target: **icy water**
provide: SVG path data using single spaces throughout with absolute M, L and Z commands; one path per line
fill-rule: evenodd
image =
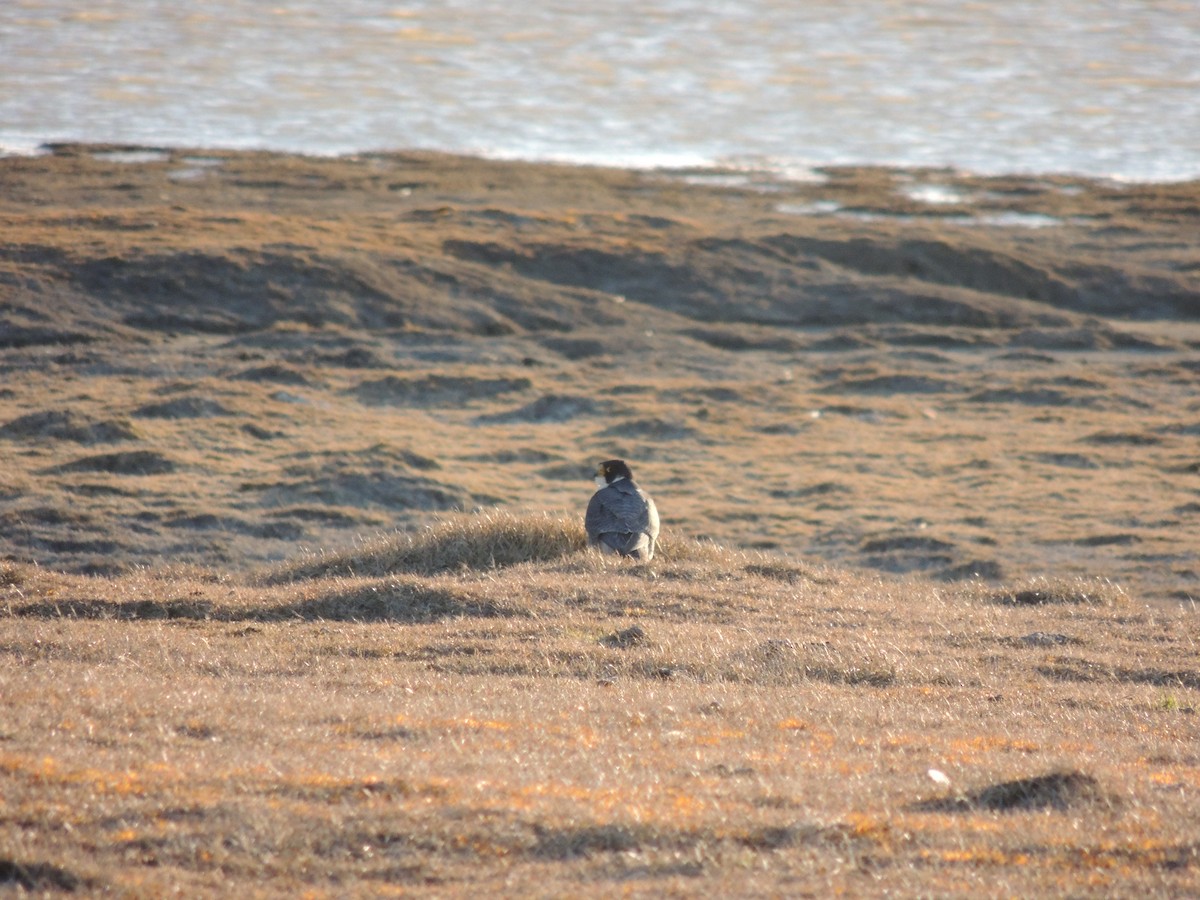
M 802 173 L 810 166 L 837 163 L 952 166 L 982 173 L 1055 171 L 1143 180 L 1200 178 L 1200 1 L 1064 0 L 1055 3 L 868 0 L 845 2 L 614 0 L 582 5 L 552 0 L 459 0 L 386 3 L 369 0 L 215 0 L 191 5 L 152 0 L 8 0 L 0 5 L 0 148 L 27 153 L 43 141 L 74 140 L 161 145 L 254 147 L 322 154 L 401 148 L 425 148 L 499 156 L 643 166 L 730 163 Z

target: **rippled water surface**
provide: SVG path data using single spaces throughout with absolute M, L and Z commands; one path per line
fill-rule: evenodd
M 643 165 L 734 162 L 796 170 L 827 163 L 950 165 L 982 172 L 1064 171 L 1150 180 L 1200 177 L 1200 4 L 1194 1 L 1064 0 L 1054 3 L 868 0 L 851 3 L 771 0 L 562 3 L 555 0 L 417 0 L 403 4 L 353 0 L 219 0 L 190 4 L 150 0 L 8 0 L 0 5 L 0 146 L 27 151 L 46 139 L 267 148 L 317 153 L 420 147 L 506 156 Z

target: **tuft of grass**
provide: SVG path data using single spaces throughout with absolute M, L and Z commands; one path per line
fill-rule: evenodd
M 545 514 L 520 514 L 502 510 L 492 510 L 472 515 L 462 514 L 446 518 L 416 534 L 398 532 L 367 541 L 349 550 L 321 553 L 271 572 L 266 578 L 268 585 L 340 576 L 377 577 L 398 573 L 430 575 L 442 572 L 498 569 L 523 563 L 552 561 L 581 551 L 587 546 L 581 521 L 576 517 Z
M 1160 696 L 1155 708 L 1162 711 L 1173 712 L 1180 710 L 1180 705 L 1176 696 L 1170 693 L 1167 693 Z
M 897 679 L 896 665 L 869 648 L 855 648 L 850 652 L 843 652 L 826 642 L 801 643 L 787 638 L 772 638 L 733 656 L 725 676 L 732 680 L 768 684 L 798 684 L 811 680 L 834 684 L 882 687 L 894 684 Z
M 732 550 L 709 540 L 699 540 L 686 538 L 675 535 L 664 535 L 657 541 L 654 563 L 694 563 L 727 565 L 733 558 L 741 559 L 743 555 L 740 551 Z
M 561 561 L 587 550 L 583 525 L 577 516 L 523 513 L 498 509 L 449 515 L 420 532 L 395 532 L 364 541 L 351 548 L 310 554 L 297 561 L 271 570 L 261 579 L 268 585 L 341 577 L 376 578 L 405 573 L 422 576 L 468 571 L 488 571 L 523 564 Z M 678 576 L 699 570 L 732 572 L 746 564 L 747 555 L 709 541 L 672 537 L 660 541 L 653 563 L 640 565 L 603 554 L 581 558 L 580 563 L 584 569 L 605 568 L 615 565 L 645 577 Z M 809 576 L 808 571 L 793 566 L 746 566 L 748 573 L 792 581 Z
M 19 587 L 27 582 L 29 577 L 26 568 L 14 562 L 8 561 L 0 561 L 0 587 Z
M 769 579 L 794 584 L 802 582 L 809 582 L 820 585 L 831 585 L 836 583 L 837 579 L 831 573 L 821 571 L 806 565 L 799 565 L 779 560 L 764 560 L 760 562 L 746 564 L 744 568 L 747 573 Z
M 1129 602 L 1128 596 L 1120 587 L 1105 579 L 1078 578 L 1074 579 L 1053 579 L 1039 578 L 1013 585 L 992 594 L 990 600 L 1000 605 L 1019 606 L 1073 605 L 1108 607 L 1123 605 Z
M 85 881 L 73 872 L 45 862 L 22 862 L 15 859 L 0 858 L 0 885 L 15 887 L 18 893 L 49 893 L 53 891 L 73 892 L 85 885 Z
M 1021 778 L 990 785 L 972 793 L 926 802 L 918 807 L 927 811 L 963 811 L 971 809 L 983 809 L 1002 812 L 1017 810 L 1048 809 L 1064 810 L 1081 805 L 1098 804 L 1112 808 L 1118 806 L 1119 800 L 1105 792 L 1095 777 L 1077 770 L 1058 770 L 1046 774 Z

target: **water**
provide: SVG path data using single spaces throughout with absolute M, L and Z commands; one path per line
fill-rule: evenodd
M 1060 172 L 1158 182 L 1200 177 L 1200 0 L 1061 0 L 1055 3 L 942 0 L 792 0 L 604 0 L 582 5 L 558 0 L 414 0 L 402 4 L 359 0 L 212 0 L 190 4 L 153 0 L 5 0 L 0 6 L 0 147 L 23 153 L 50 139 L 152 145 L 263 148 L 318 154 L 409 148 L 635 166 L 737 164 L 799 174 L 822 164 L 949 166 L 987 174 Z

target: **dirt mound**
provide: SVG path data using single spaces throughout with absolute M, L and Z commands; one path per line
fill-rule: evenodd
M 890 276 L 930 283 L 964 288 L 985 294 L 1012 297 L 1063 310 L 1124 318 L 1200 318 L 1200 300 L 1186 275 L 1117 267 L 1083 255 L 1071 260 L 1056 259 L 1025 247 L 1020 255 L 973 241 L 868 239 L 832 240 L 786 234 L 765 238 L 764 243 L 786 255 L 820 259 L 870 276 Z
M 395 510 L 444 510 L 469 508 L 475 504 L 475 497 L 456 486 L 421 476 L 397 474 L 389 470 L 374 467 L 347 469 L 317 466 L 291 466 L 272 482 L 244 487 L 244 491 L 257 496 L 259 505 L 266 507 L 323 504 L 332 507 L 359 507 Z
M 310 378 L 296 368 L 280 364 L 271 364 L 249 368 L 241 371 L 232 376 L 233 380 L 282 384 L 294 386 L 307 386 L 311 384 Z M 339 357 L 333 356 L 328 361 L 334 361 L 339 359 L 362 363 L 372 361 L 369 357 L 357 356 L 353 355 L 353 351 L 346 351 L 352 355 Z M 352 367 L 365 367 L 360 365 Z
M 185 251 L 165 254 L 113 256 L 82 260 L 70 266 L 66 272 L 79 289 L 121 310 L 124 324 L 140 329 L 232 334 L 265 328 L 282 321 L 299 322 L 313 326 L 359 324 L 380 327 L 402 327 L 406 320 L 403 309 L 390 304 L 396 285 L 376 282 L 377 271 L 365 271 L 358 265 L 302 252 L 260 252 L 232 249 L 220 252 Z
M 212 398 L 198 395 L 191 395 L 163 402 L 150 404 L 140 407 L 133 412 L 134 417 L 141 418 L 180 419 L 208 418 L 234 415 L 234 412 Z
M 55 467 L 54 471 L 65 473 L 88 472 L 107 473 L 126 476 L 140 476 L 166 474 L 177 471 L 178 467 L 176 463 L 164 455 L 155 451 L 142 450 L 100 454 L 84 457 Z
M 368 405 L 400 405 L 433 407 L 450 406 L 472 401 L 489 400 L 505 394 L 528 390 L 533 384 L 528 378 L 482 378 L 435 375 L 412 378 L 389 375 L 383 378 L 362 382 L 351 392 L 359 401 Z
M 0 859 L 0 884 L 8 884 L 21 893 L 36 893 L 56 891 L 73 892 L 90 885 L 88 880 L 67 869 L 46 862 L 23 862 L 12 859 Z
M 382 537 L 353 550 L 323 554 L 277 569 L 266 576 L 266 581 L 279 583 L 349 574 L 373 576 L 387 576 L 399 572 L 426 574 L 449 571 L 494 569 L 533 561 L 553 560 L 584 550 L 585 540 L 581 521 L 544 515 L 520 515 L 498 511 L 482 515 L 445 518 L 420 533 L 399 533 Z
M 647 441 L 680 441 L 693 439 L 698 435 L 695 429 L 681 422 L 654 417 L 655 418 L 631 419 L 623 420 L 602 430 L 601 435 L 607 438 L 619 437 Z
M 131 424 L 122 419 L 99 419 L 68 410 L 47 410 L 27 414 L 0 426 L 0 438 L 31 441 L 54 440 L 65 440 L 81 444 L 112 443 L 135 440 L 138 436 Z
M 516 246 L 494 242 L 447 241 L 442 250 L 455 258 L 484 264 L 528 278 L 614 295 L 706 322 L 737 322 L 804 327 L 890 322 L 905 322 L 990 328 L 1072 323 L 1073 317 L 1021 302 L 1038 298 L 993 291 L 995 284 L 963 284 L 919 277 L 901 265 L 875 270 L 857 269 L 852 276 L 819 264 L 818 245 L 777 237 L 764 242 L 706 239 L 682 246 L 649 251 L 624 244 L 613 246 L 594 240 L 585 245 L 528 242 Z
M 1089 805 L 1116 806 L 1119 802 L 1106 792 L 1095 777 L 1075 770 L 1065 770 L 998 783 L 966 794 L 924 802 L 917 807 L 923 811 L 967 811 L 978 809 L 1006 812 L 1010 811 L 1051 809 L 1061 811 Z
M 481 416 L 478 420 L 481 424 L 500 424 L 526 422 L 533 423 L 563 422 L 585 416 L 593 416 L 603 413 L 605 406 L 588 397 L 569 395 L 545 395 L 521 407 L 508 411 Z

